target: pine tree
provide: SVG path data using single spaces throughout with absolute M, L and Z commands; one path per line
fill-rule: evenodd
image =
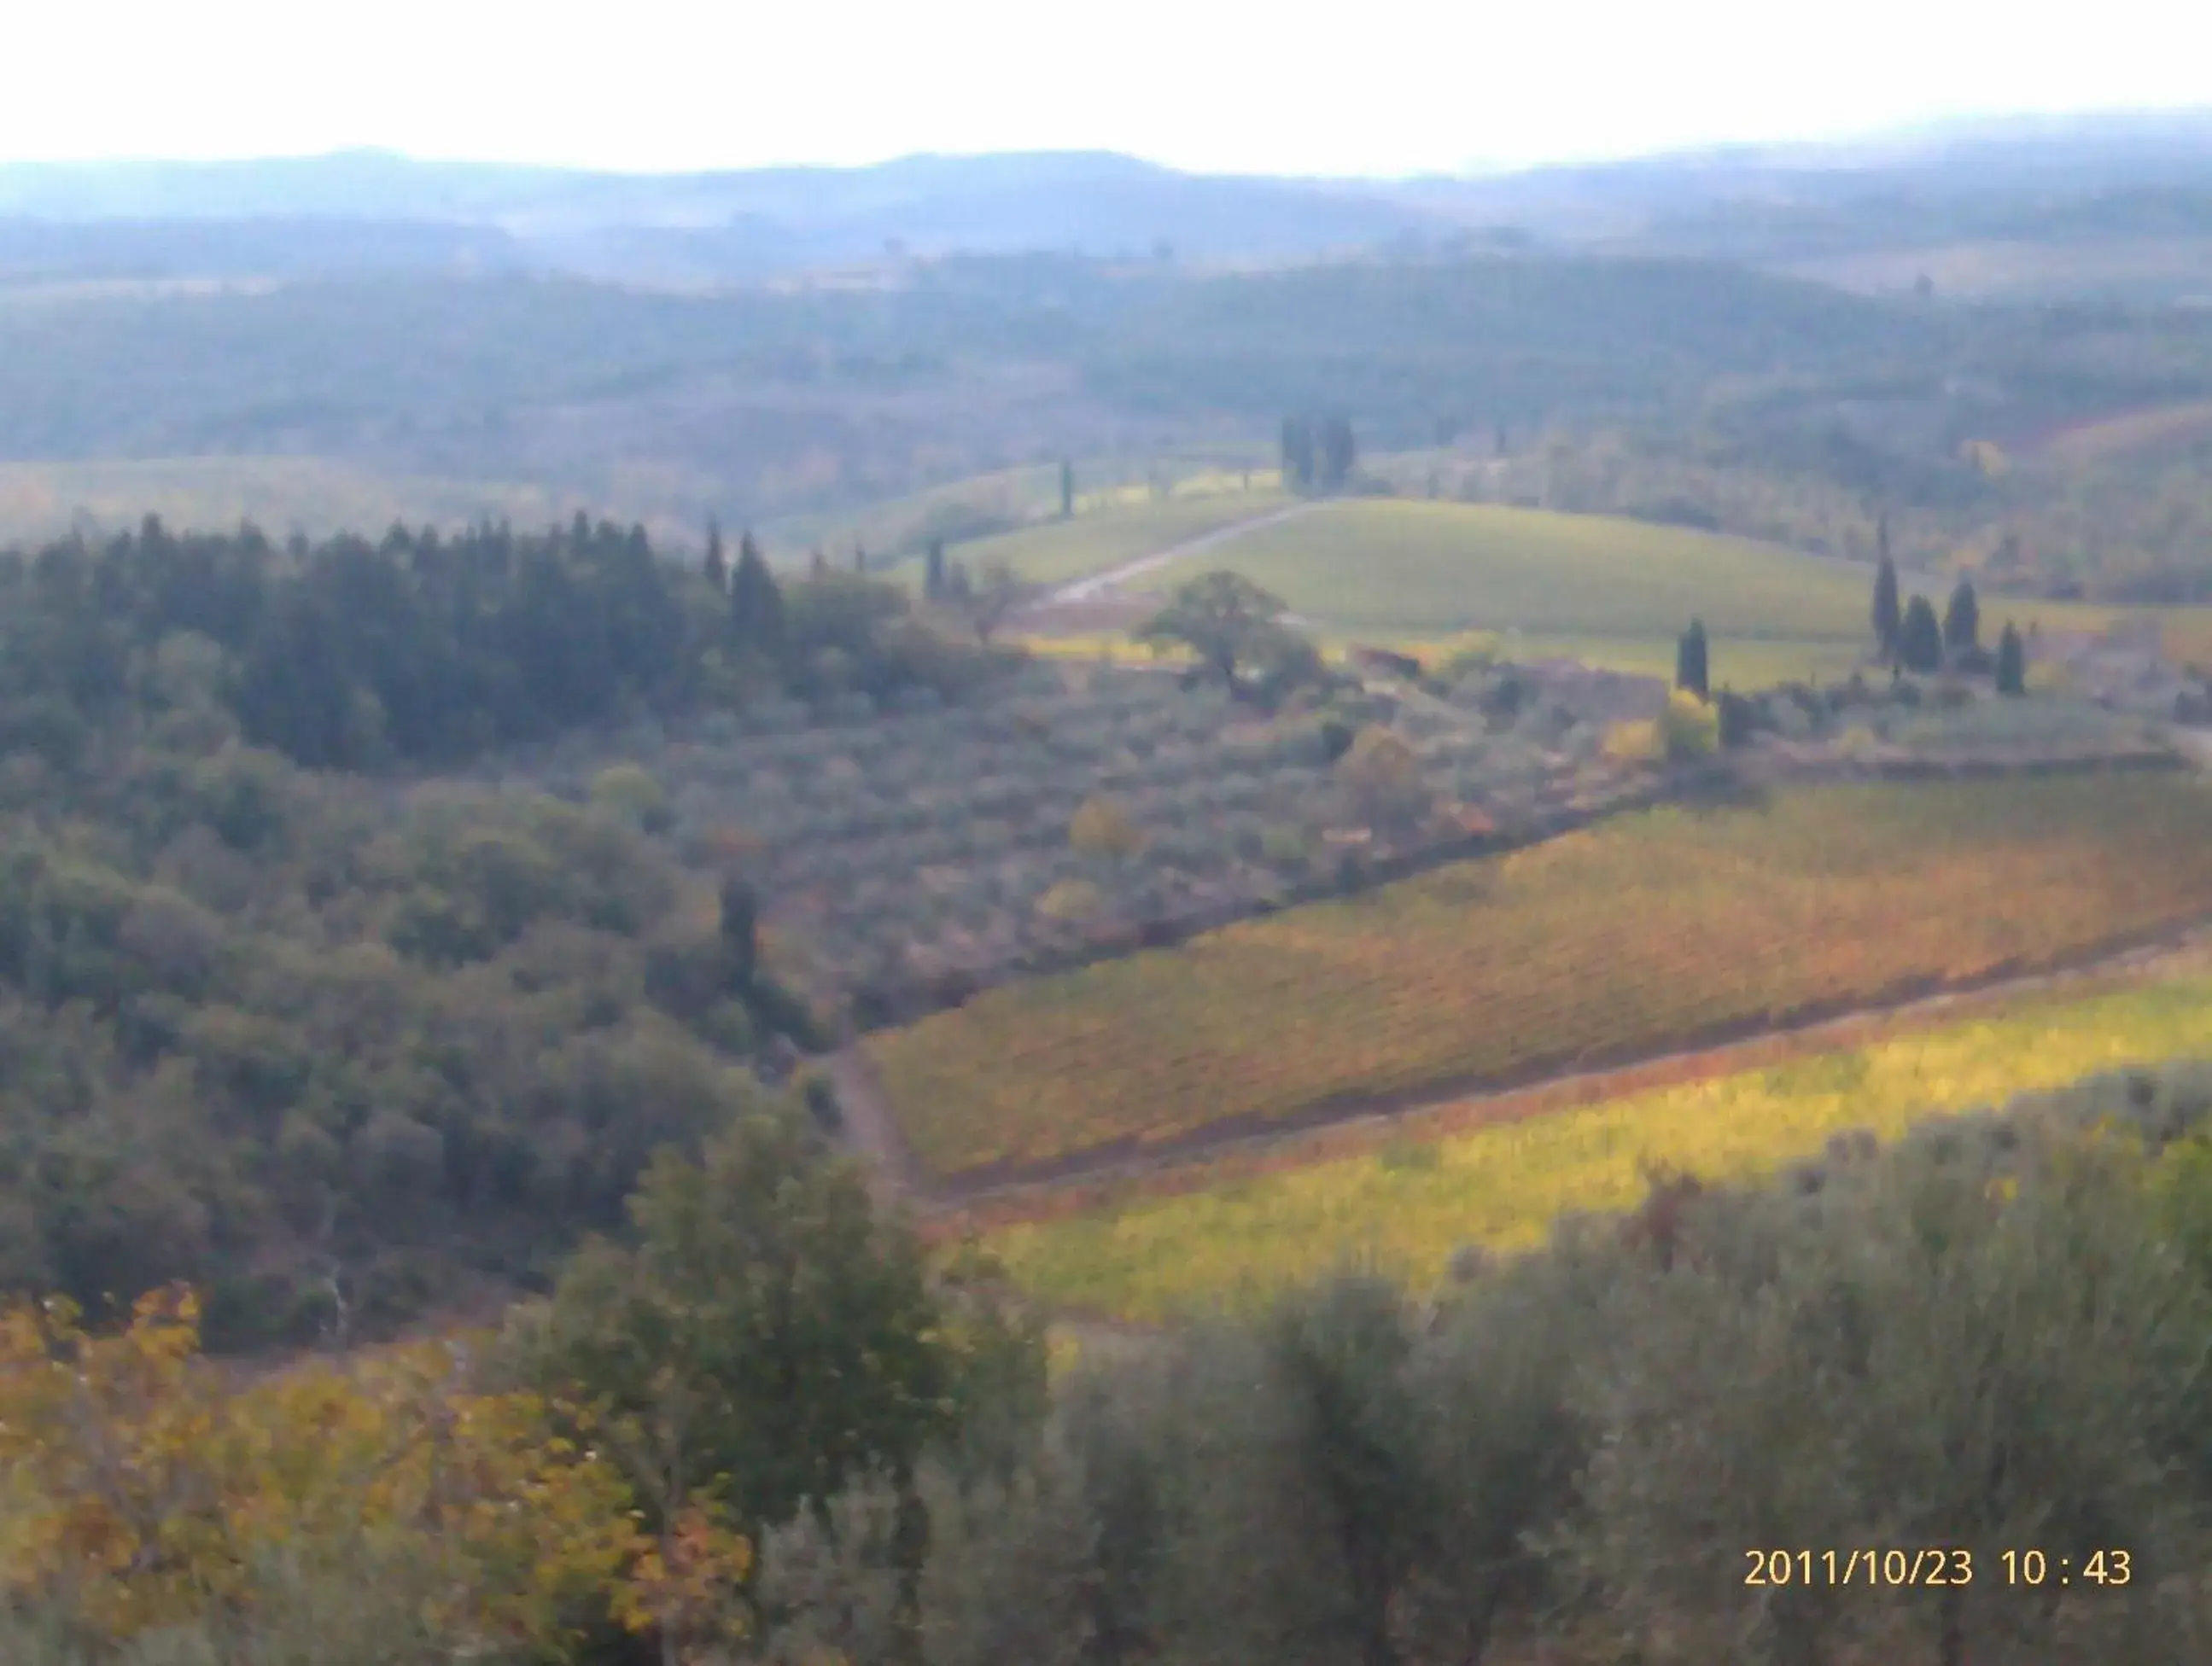
M 2020 696 L 2025 694 L 2025 659 L 2023 642 L 2014 626 L 2008 621 L 2001 635 L 1996 668 L 1996 689 L 2000 695 Z
M 1063 459 L 1060 467 L 1060 515 L 1063 519 L 1072 518 L 1074 512 L 1074 475 L 1071 461 Z
M 772 657 L 781 651 L 785 612 L 781 591 L 750 530 L 741 536 L 738 559 L 732 574 L 730 589 L 732 634 L 741 646 L 755 649 Z
M 716 590 L 726 593 L 729 581 L 729 568 L 718 521 L 710 520 L 708 540 L 703 566 L 705 575 Z
M 1898 637 L 1898 658 L 1906 670 L 1929 674 L 1941 669 L 1943 645 L 1942 633 L 1933 606 L 1925 597 L 1916 595 L 1905 610 Z
M 1709 697 L 1709 664 L 1707 636 L 1701 620 L 1693 619 L 1688 628 L 1679 639 L 1675 679 L 1675 688 L 1693 694 L 1702 700 Z
M 1881 536 L 1885 551 L 1881 560 L 1875 586 L 1871 616 L 1875 636 L 1884 659 L 1894 663 L 1899 652 L 1901 614 L 1898 578 L 1894 564 L 1886 552 L 1887 538 L 1885 521 Z
M 927 602 L 937 603 L 945 601 L 947 575 L 944 547 L 941 540 L 931 540 L 926 553 L 923 597 Z
M 1978 646 L 1978 602 L 1970 580 L 1961 578 L 1949 599 L 1942 625 L 1942 638 L 1945 647 L 1955 651 Z

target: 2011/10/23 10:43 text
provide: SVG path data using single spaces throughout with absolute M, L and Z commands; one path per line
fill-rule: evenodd
M 1747 1550 L 1746 1585 L 1964 1586 L 1974 1581 L 1973 1552 L 1964 1548 L 1923 1548 L 1914 1549 Z M 2076 1580 L 2102 1587 L 2124 1587 L 2133 1579 L 2132 1556 L 2125 1549 L 2097 1549 L 2079 1557 L 2051 1554 L 2041 1549 L 2007 1549 L 1998 1554 L 2004 1584 L 2009 1586 L 2069 1585 Z

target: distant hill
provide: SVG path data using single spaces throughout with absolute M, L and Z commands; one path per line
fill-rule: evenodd
M 1478 245 L 1498 239 L 1765 263 L 1972 237 L 2193 236 L 2212 197 L 2212 112 L 1954 122 L 1843 143 L 1729 148 L 1476 177 L 1336 181 L 1193 174 L 1100 151 L 912 157 L 859 168 L 808 167 L 642 175 L 418 160 L 376 150 L 233 162 L 113 162 L 0 166 L 0 275 L 104 276 L 118 270 L 196 276 L 392 270 L 534 270 L 656 286 L 708 288 L 909 257 L 1039 252 L 1148 259 L 1164 249 L 1199 264 L 1296 262 L 1360 249 Z M 127 227 L 72 238 L 63 227 Z M 235 227 L 222 238 L 192 227 Z
M 52 225 L 136 221 L 140 249 L 198 252 L 182 227 L 190 222 L 244 223 L 280 266 L 298 264 L 286 243 L 331 245 L 333 223 L 465 226 L 500 233 L 518 261 L 593 276 L 702 282 L 879 259 L 892 249 L 914 253 L 1054 251 L 1151 257 L 1162 247 L 1202 260 L 1300 257 L 1371 245 L 1443 224 L 1419 208 L 1295 181 L 1188 174 L 1112 154 L 1070 153 L 965 157 L 918 156 L 860 169 L 802 168 L 642 176 L 422 161 L 369 151 L 252 162 L 72 164 L 0 167 L 0 228 L 58 247 Z M 421 247 L 427 264 L 445 265 L 449 251 Z

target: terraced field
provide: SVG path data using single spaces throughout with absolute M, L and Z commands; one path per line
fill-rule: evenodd
M 1358 501 L 1327 505 L 1307 515 L 1256 530 L 1189 563 L 1172 565 L 1147 578 L 1146 588 L 1166 590 L 1204 570 L 1227 566 L 1271 589 L 1299 614 L 1360 630 L 1431 633 L 1514 628 L 1532 635 L 1667 643 L 1694 615 L 1716 639 L 1859 644 L 1868 636 L 1871 575 L 1865 568 L 1730 537 L 1601 516 L 1571 515 L 1500 506 L 1402 501 Z M 2007 602 L 1984 604 L 1993 629 L 2001 616 L 2048 629 L 2101 630 L 2115 610 L 2075 604 Z
M 1294 1124 L 1365 1102 L 1632 1058 L 1824 1009 L 1850 1009 L 1915 987 L 1954 984 L 2057 963 L 2212 913 L 2212 795 L 2191 776 L 2099 776 L 1936 785 L 1829 787 L 1785 793 L 1765 806 L 1643 813 L 1502 857 L 1459 863 L 1344 901 L 1308 906 L 1206 934 L 1186 944 L 1000 989 L 869 1044 L 916 1156 L 934 1174 L 1017 1171 L 1106 1148 L 1148 1148 L 1218 1130 Z
M 1749 1181 L 1819 1152 L 1831 1135 L 1860 1128 L 1889 1139 L 1932 1114 L 2001 1103 L 2016 1094 L 2057 1089 L 2097 1070 L 2212 1055 L 2212 973 L 2201 972 L 2083 997 L 2055 996 L 2020 1001 L 1997 1014 L 1743 1074 L 1648 1091 L 1486 1127 L 1427 1144 L 1394 1143 L 1374 1152 L 1247 1178 L 1178 1196 L 1143 1197 L 1067 1218 L 1000 1227 L 983 1239 L 1018 1282 L 1042 1300 L 1139 1320 L 1161 1321 L 1194 1306 L 1260 1294 L 1306 1281 L 1349 1257 L 1366 1259 L 1423 1290 L 1443 1283 L 1451 1253 L 1463 1244 L 1509 1251 L 1538 1243 L 1564 1211 L 1625 1209 L 1642 1196 L 1648 1167 L 1684 1168 L 1711 1181 Z

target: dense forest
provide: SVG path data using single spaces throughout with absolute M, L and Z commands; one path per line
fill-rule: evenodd
M 481 1275 L 494 1288 L 533 1277 L 588 1224 L 610 1222 L 655 1144 L 696 1142 L 758 1091 L 746 1063 L 778 1034 L 811 1045 L 810 1015 L 779 984 L 709 873 L 683 870 L 653 839 L 654 800 L 616 768 L 582 801 L 410 780 L 412 771 L 586 726 L 652 721 L 691 709 L 812 700 L 829 710 L 958 694 L 1004 662 L 915 621 L 896 590 L 840 573 L 780 586 L 747 538 L 732 566 L 682 568 L 660 561 L 639 534 L 579 520 L 531 536 L 495 527 L 277 548 L 258 535 L 173 536 L 155 523 L 96 548 L 70 543 L 1 560 L 0 1063 L 0 1286 L 69 1293 L 94 1311 L 175 1276 L 204 1285 L 210 1339 L 228 1348 L 344 1328 L 373 1336 Z

